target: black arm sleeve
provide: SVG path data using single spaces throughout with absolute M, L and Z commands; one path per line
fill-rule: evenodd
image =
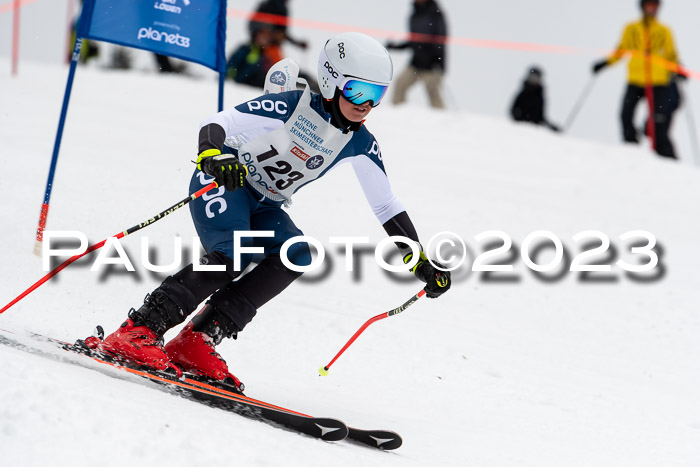
M 383 227 L 389 236 L 404 236 L 418 243 L 420 242 L 415 228 L 406 211 L 403 211 L 393 217 L 383 224 Z M 402 242 L 396 242 L 397 246 L 401 252 L 403 256 L 411 251 L 409 246 Z
M 202 127 L 199 133 L 199 151 L 200 155 L 204 151 L 210 149 L 215 149 L 222 150 L 226 136 L 224 128 L 215 123 L 211 123 Z

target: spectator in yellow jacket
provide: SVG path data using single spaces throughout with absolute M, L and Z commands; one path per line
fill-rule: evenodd
M 594 64 L 592 72 L 597 73 L 604 68 L 617 62 L 625 55 L 631 55 L 628 67 L 628 86 L 624 97 L 621 116 L 624 141 L 638 143 L 638 133 L 634 125 L 634 112 L 639 101 L 644 97 L 648 100 L 650 108 L 654 108 L 653 117 L 647 125 L 646 133 L 652 138 L 656 152 L 661 156 L 675 158 L 675 151 L 668 134 L 670 127 L 671 115 L 674 106 L 669 105 L 670 99 L 670 85 L 674 73 L 679 73 L 678 59 L 671 31 L 668 27 L 658 22 L 656 18 L 661 0 L 640 0 L 643 16 L 641 20 L 628 24 L 625 28 L 621 42 L 613 55 Z

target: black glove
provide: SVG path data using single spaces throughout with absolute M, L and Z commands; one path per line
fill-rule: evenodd
M 244 186 L 245 178 L 248 173 L 246 166 L 239 161 L 233 154 L 223 154 L 217 149 L 209 149 L 204 151 L 198 156 L 197 163 L 197 168 L 214 178 L 218 186 L 224 186 L 226 190 L 233 191 Z
M 426 285 L 424 289 L 428 298 L 437 298 L 448 290 L 451 285 L 451 275 L 450 271 L 443 271 L 433 266 L 422 251 L 419 261 L 411 270 L 417 278 L 426 283 Z M 408 253 L 404 258 L 405 265 L 412 260 L 412 253 Z M 436 265 L 443 268 L 441 264 L 433 262 Z
M 609 65 L 607 59 L 594 63 L 592 70 L 594 74 L 598 74 L 601 70 Z

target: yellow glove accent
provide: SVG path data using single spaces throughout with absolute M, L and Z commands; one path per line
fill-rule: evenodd
M 447 277 L 446 276 L 441 274 L 442 275 L 440 275 L 436 277 L 436 281 L 437 285 L 441 288 L 448 286 L 449 281 Z
M 197 159 L 197 168 L 202 171 L 201 163 L 205 158 L 210 157 L 221 155 L 221 151 L 217 149 L 208 149 L 199 154 L 198 158 Z
M 414 267 L 410 269 L 411 272 L 415 274 L 415 272 L 419 265 L 428 260 L 427 256 L 421 251 L 420 253 L 419 260 Z M 410 252 L 403 258 L 404 264 L 408 264 L 412 259 L 413 258 L 413 254 L 414 253 Z
M 244 177 L 246 177 L 249 173 L 247 166 L 241 163 L 237 164 L 228 166 L 229 171 L 233 171 L 234 169 L 238 170 L 242 168 L 243 169 L 245 170 L 245 174 Z M 222 172 L 226 170 L 225 166 L 222 166 Z

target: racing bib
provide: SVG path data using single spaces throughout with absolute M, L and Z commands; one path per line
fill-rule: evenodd
M 344 134 L 337 128 L 327 122 L 310 107 L 311 96 L 308 86 L 303 93 L 294 112 L 284 126 L 242 145 L 238 151 L 239 160 L 247 166 L 249 172 L 247 181 L 264 196 L 275 201 L 288 201 L 298 188 L 316 179 L 329 168 L 352 137 L 351 133 Z

